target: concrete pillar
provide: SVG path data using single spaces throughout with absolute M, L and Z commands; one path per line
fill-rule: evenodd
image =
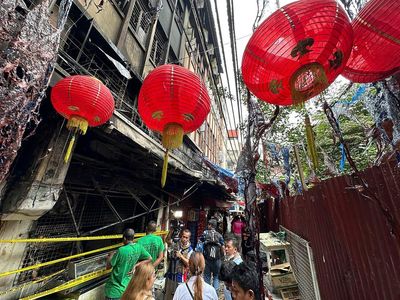
M 118 39 L 117 46 L 120 49 L 122 49 L 123 45 L 124 45 L 125 41 L 129 26 L 129 22 L 132 16 L 133 11 L 136 1 L 137 0 L 131 0 L 129 4 L 129 7 L 124 19 L 123 24 L 122 24 Z
M 153 43 L 156 31 L 159 15 L 158 13 L 152 17 L 151 30 L 148 37 L 146 44 L 146 55 L 143 64 L 143 66 L 141 74 L 142 78 L 145 78 L 148 72 L 154 68 L 146 65 L 148 64 L 150 57 Z
M 25 243 L 0 243 L 0 255 L 1 259 L 0 268 L 0 273 L 17 269 L 19 268 L 24 257 L 26 245 Z M 0 221 L 0 240 L 7 239 L 28 238 L 28 234 L 33 223 L 31 220 L 21 220 L 17 221 Z M 0 291 L 5 291 L 11 288 L 15 279 L 19 274 L 14 274 L 0 278 Z M 1 299 L 5 300 L 18 299 L 20 291 L 0 296 Z
M 59 130 L 56 130 L 47 148 L 47 152 L 41 157 L 37 157 L 37 166 L 33 171 L 31 176 L 28 176 L 11 187 L 7 195 L 3 201 L 2 214 L 0 219 L 3 221 L 20 220 L 36 220 L 50 210 L 51 210 L 58 199 L 63 186 L 66 175 L 69 167 L 69 163 L 64 163 L 64 147 L 68 141 L 68 131 L 64 128 L 59 136 Z
M 3 199 L 3 205 L 0 220 L 0 240 L 28 238 L 29 232 L 35 221 L 44 214 L 53 208 L 59 197 L 69 167 L 69 163 L 65 164 L 63 160 L 64 154 L 64 147 L 68 141 L 68 132 L 65 128 L 59 135 L 60 130 L 57 127 L 48 145 L 43 152 L 39 151 L 40 154 L 36 159 L 34 168 L 28 170 L 26 175 L 22 180 L 11 186 Z M 19 268 L 24 257 L 27 243 L 0 243 L 0 273 L 15 270 Z M 0 277 L 0 291 L 4 291 L 11 288 L 15 279 L 19 274 L 15 274 L 10 276 Z M 19 299 L 23 290 L 19 290 L 15 292 L 0 296 L 0 299 Z
M 163 223 L 164 207 L 160 207 L 158 210 L 157 221 L 157 226 L 158 230 L 162 230 Z M 162 205 L 161 202 L 160 205 Z

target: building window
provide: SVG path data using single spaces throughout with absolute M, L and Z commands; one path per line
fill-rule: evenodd
M 179 61 L 173 51 L 172 48 L 170 48 L 168 62 L 171 64 L 175 64 L 182 65 L 182 62 Z
M 130 1 L 128 0 L 117 0 L 116 3 L 119 9 L 120 9 L 125 15 L 128 9 L 128 5 Z
M 134 6 L 132 16 L 129 22 L 133 30 L 138 36 L 140 42 L 144 43 L 152 22 L 152 14 L 149 7 L 148 6 L 143 0 L 137 0 Z
M 181 33 L 183 32 L 183 10 L 181 5 L 178 1 L 175 13 L 175 19 L 177 26 Z
M 150 57 L 153 62 L 156 66 L 160 65 L 164 63 L 164 60 L 167 42 L 168 42 L 166 37 L 161 27 L 157 27 L 157 29 L 154 38 Z

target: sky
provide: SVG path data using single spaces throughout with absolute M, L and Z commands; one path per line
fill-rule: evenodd
M 234 9 L 235 27 L 237 50 L 239 68 L 241 68 L 241 59 L 245 48 L 253 32 L 252 28 L 257 14 L 257 0 L 233 0 Z M 233 69 L 228 21 L 227 12 L 227 0 L 210 0 L 214 10 L 215 25 L 218 26 L 215 7 L 214 5 L 216 1 L 218 6 L 219 19 L 221 26 L 222 36 L 228 70 L 226 71 L 222 61 L 224 72 L 228 72 L 231 91 L 236 100 L 235 85 L 234 80 L 235 76 Z M 264 20 L 277 9 L 277 1 L 279 1 L 280 7 L 295 1 L 291 0 L 270 0 L 267 6 L 266 13 L 260 23 Z M 228 114 L 230 117 L 232 126 L 238 125 L 238 114 L 237 103 L 234 101 L 234 110 L 233 114 L 230 104 L 228 104 Z M 222 74 L 222 80 L 224 87 L 228 88 L 226 74 Z M 246 118 L 246 107 L 241 107 L 245 118 Z M 219 41 L 221 55 L 225 55 L 222 52 L 221 41 Z M 259 0 L 260 4 L 264 1 Z M 227 128 L 231 130 L 236 128 Z M 217 35 L 219 36 L 217 27 Z

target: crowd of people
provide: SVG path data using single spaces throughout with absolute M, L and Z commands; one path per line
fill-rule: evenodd
M 255 280 L 258 276 L 254 265 L 244 259 L 246 255 L 246 245 L 248 249 L 250 236 L 243 218 L 239 217 L 233 219 L 230 227 L 231 231 L 224 234 L 218 231 L 218 224 L 216 219 L 212 218 L 208 220 L 207 228 L 199 238 L 195 250 L 190 243 L 191 233 L 188 229 L 183 229 L 175 236 L 171 229 L 166 239 L 168 247 L 168 267 L 165 277 L 165 286 L 163 292 L 163 300 L 182 300 L 186 299 L 203 300 L 217 300 L 221 280 L 224 284 L 223 291 L 224 299 L 245 300 L 261 300 L 259 282 Z M 105 292 L 106 300 L 155 300 L 153 285 L 156 279 L 156 271 L 159 264 L 164 258 L 165 249 L 163 240 L 158 236 L 154 234 L 156 230 L 156 222 L 150 221 L 147 226 L 146 235 L 134 243 L 134 229 L 126 229 L 123 233 L 123 245 L 114 253 L 107 256 L 107 268 L 112 270 L 110 276 L 105 286 Z

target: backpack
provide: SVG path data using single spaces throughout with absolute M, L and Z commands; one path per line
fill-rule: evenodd
M 208 230 L 206 233 L 205 237 L 205 241 L 203 247 L 203 253 L 206 260 L 211 260 L 213 261 L 221 259 L 222 256 L 221 251 L 220 239 L 222 238 L 221 234 L 220 234 L 214 230 Z
M 234 260 L 228 260 L 222 262 L 221 267 L 219 274 L 219 280 L 230 283 L 232 282 L 232 278 L 233 270 L 237 264 L 236 264 Z

